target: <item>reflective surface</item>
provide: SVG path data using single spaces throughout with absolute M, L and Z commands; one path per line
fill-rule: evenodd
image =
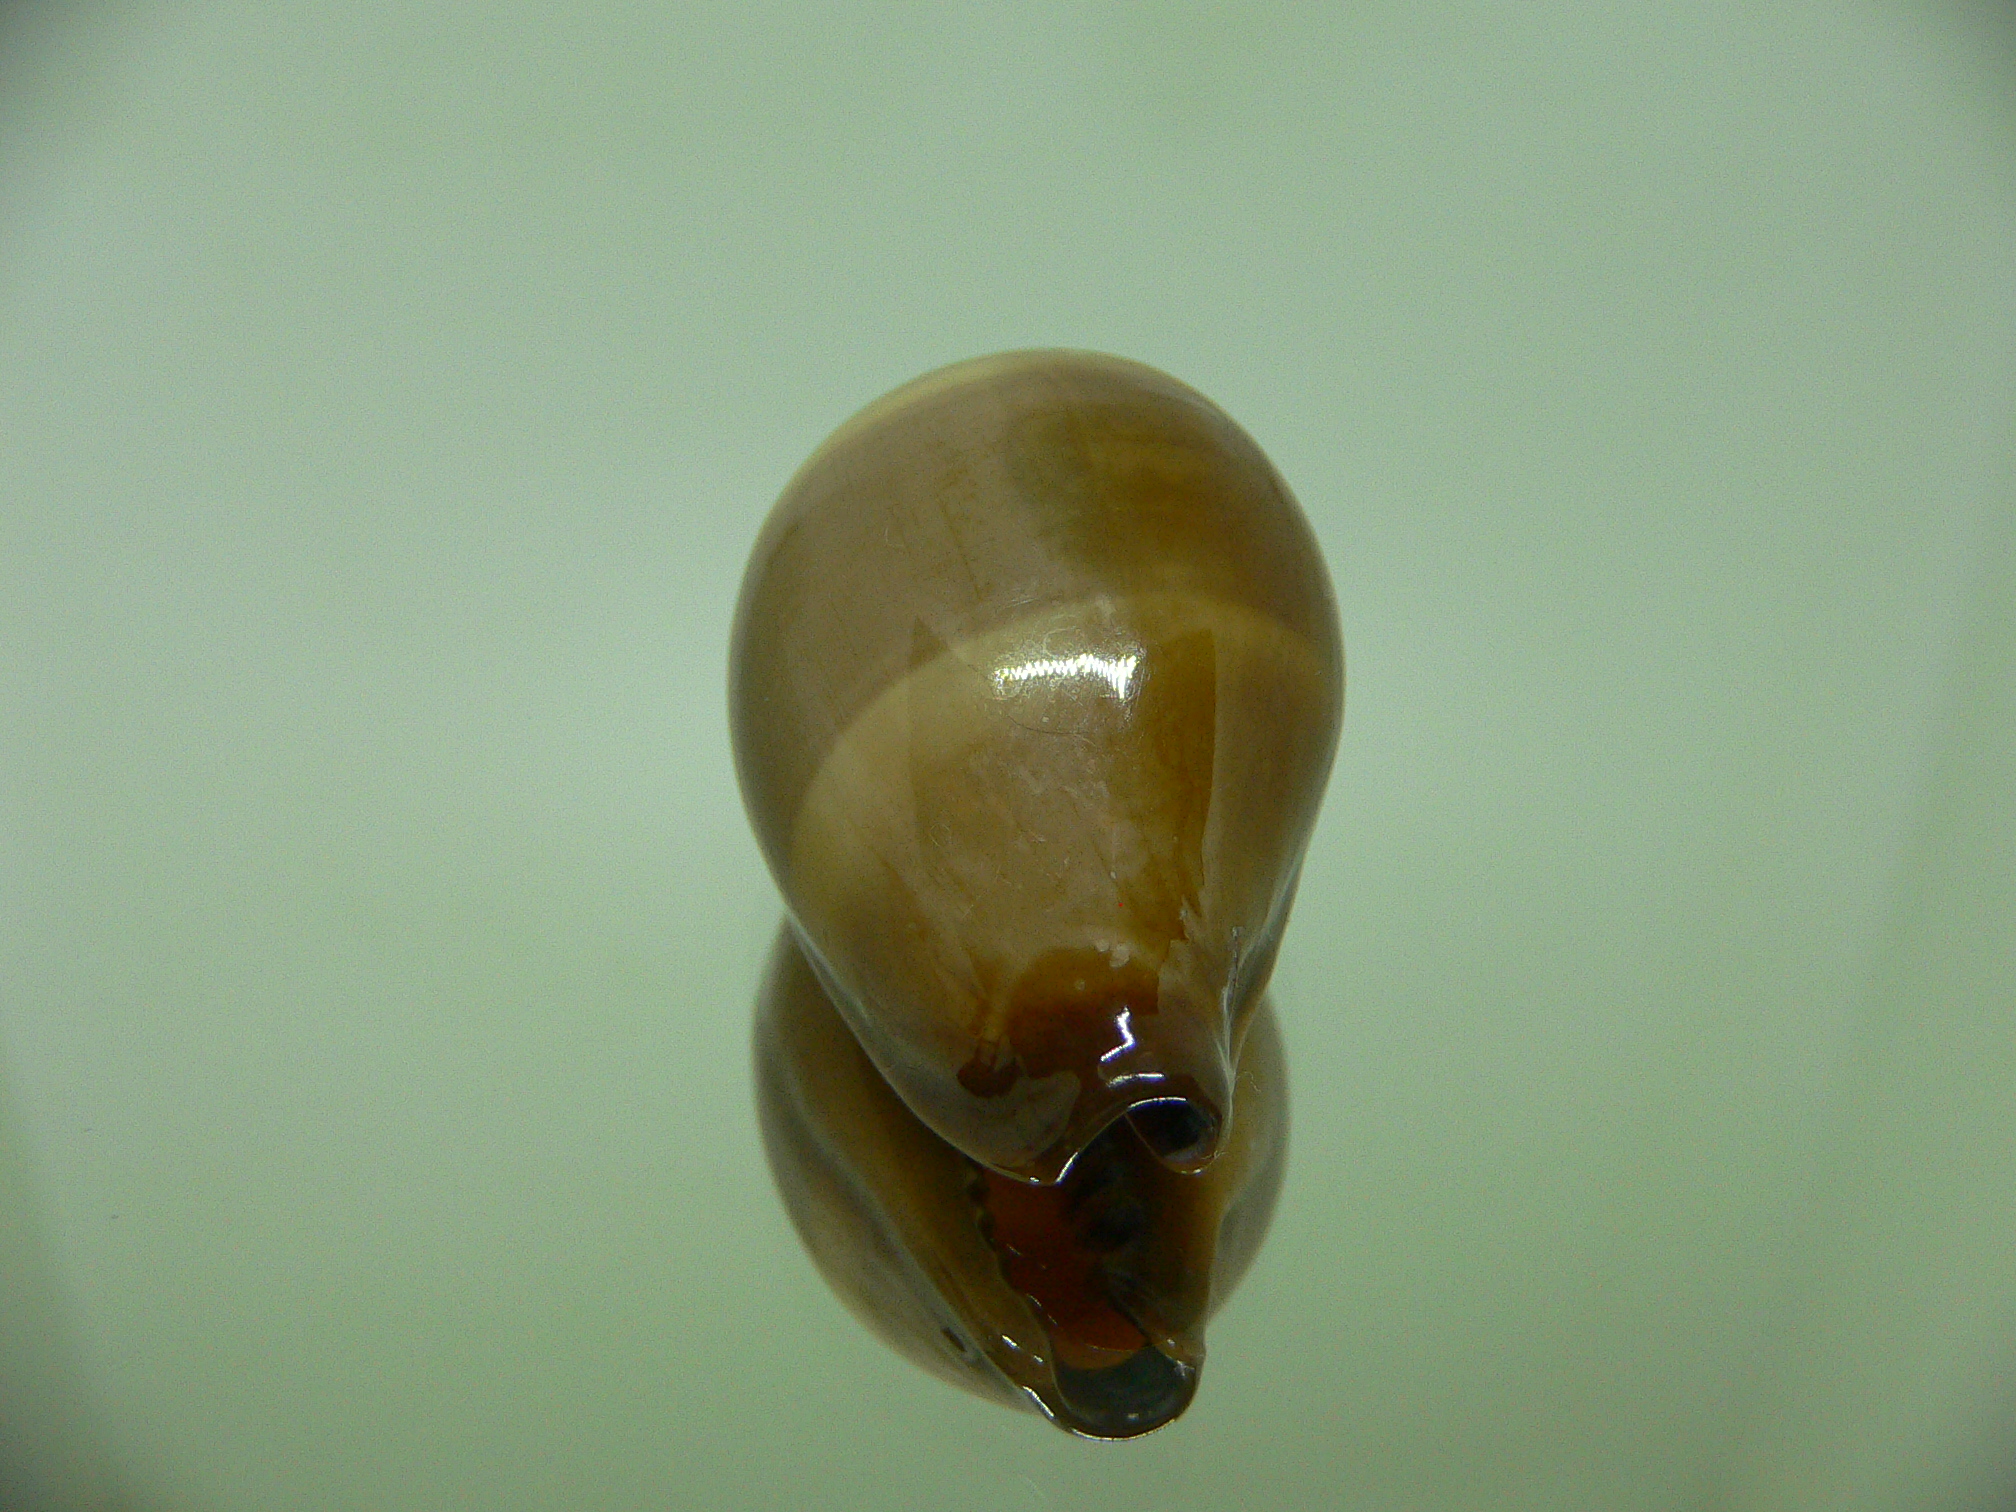
M 22 1483 L 170 1512 L 631 1512 L 640 1507 L 936 1512 L 1339 1506 L 1350 1512 L 1945 1512 L 2010 1468 L 2016 1202 L 2010 555 L 1984 529 L 2016 513 L 2016 105 L 2006 7 L 1499 4 L 933 7 L 18 0 L 0 14 L 0 1507 Z M 942 1383 L 881 1344 L 833 1299 L 776 1198 L 750 1092 L 750 1017 L 781 909 L 739 798 L 722 693 L 724 646 L 752 540 L 796 467 L 868 397 L 959 358 L 1037 345 L 1127 352 L 1209 394 L 1293 483 L 1347 612 L 1350 713 L 1269 991 L 1293 1074 L 1293 1150 L 1268 1241 L 1211 1330 L 1206 1382 L 1178 1425 L 1122 1446 L 1090 1444 Z
M 1265 1236 L 1286 1162 L 1287 1114 L 1278 1027 L 1263 1000 L 1245 1037 L 1231 1119 L 1213 1159 L 1201 1174 L 1172 1170 L 1144 1136 L 1144 1114 L 1111 1122 L 1079 1152 L 1068 1175 L 1052 1186 L 1020 1182 L 986 1169 L 927 1130 L 886 1084 L 830 1003 L 788 929 L 779 936 L 756 1013 L 758 1106 L 773 1174 L 801 1238 L 831 1286 L 879 1336 L 932 1373 L 985 1397 L 1040 1411 L 1086 1438 L 1125 1438 L 1162 1426 L 1189 1405 L 1204 1361 L 1204 1322 L 1230 1295 Z

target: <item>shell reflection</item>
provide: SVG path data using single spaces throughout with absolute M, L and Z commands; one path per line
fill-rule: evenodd
M 878 1336 L 938 1376 L 998 1401 L 1037 1406 L 1057 1424 L 1087 1437 L 1124 1438 L 1160 1427 L 1189 1405 L 1203 1360 L 1203 1324 L 1236 1284 L 1264 1238 L 1286 1161 L 1285 1080 L 1272 1008 L 1262 1003 L 1245 1040 L 1231 1118 L 1216 1157 L 1201 1174 L 1181 1174 L 1156 1157 L 1138 1125 L 1157 1105 L 1112 1123 L 1088 1144 L 1062 1182 L 1046 1186 L 1006 1178 L 953 1149 L 914 1116 L 876 1070 L 823 991 L 788 928 L 780 933 L 756 1013 L 758 1109 L 772 1170 L 798 1232 L 830 1285 Z
M 1203 1319 L 1257 1242 L 1281 1161 L 1279 1045 L 1260 1005 L 1333 756 L 1343 704 L 1342 653 L 1328 578 L 1300 509 L 1251 439 L 1210 402 L 1162 374 L 1111 357 L 1040 351 L 962 363 L 897 390 L 840 428 L 801 469 L 768 519 L 744 581 L 731 652 L 730 716 L 745 805 L 791 916 L 758 1031 L 773 1157 L 799 1225 L 834 1285 L 926 1362 L 1096 1436 L 1128 1436 L 1173 1417 L 1195 1388 Z M 823 1059 L 794 1052 L 824 1035 Z

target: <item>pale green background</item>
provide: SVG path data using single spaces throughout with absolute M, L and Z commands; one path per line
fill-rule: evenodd
M 2016 1485 L 2016 85 L 2006 11 L 1892 5 L 650 6 L 53 5 L 0 12 L 0 1469 L 0 1503 L 198 1511 L 701 1508 L 1942 1509 Z M 1272 1243 L 1219 1326 L 1197 1407 L 1151 1441 L 1091 1446 L 941 1386 L 877 1347 L 820 1286 L 768 1188 L 750 1108 L 746 1018 L 778 903 L 740 816 L 724 731 L 724 637 L 741 563 L 768 503 L 803 456 L 854 407 L 932 365 L 1002 347 L 1104 348 L 1166 367 L 1243 420 L 1305 501 L 1335 574 L 1353 673 L 1344 744 L 1277 979 L 1297 1098 L 1293 1164 Z

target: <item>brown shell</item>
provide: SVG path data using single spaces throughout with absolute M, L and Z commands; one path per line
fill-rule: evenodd
M 1177 1416 L 1194 1395 L 1203 1358 L 1203 1324 L 1238 1282 L 1265 1235 L 1285 1165 L 1287 1115 L 1280 1043 L 1271 1008 L 1263 1001 L 1254 1013 L 1239 1064 L 1235 1108 L 1215 1160 L 1202 1173 L 1180 1174 L 1152 1155 L 1125 1118 L 1108 1127 L 1055 1186 L 1025 1185 L 994 1174 L 934 1136 L 887 1086 L 827 998 L 787 927 L 780 935 L 756 1011 L 758 1110 L 773 1173 L 795 1225 L 827 1281 L 877 1335 L 934 1374 L 986 1397 L 1037 1409 L 1074 1434 L 1121 1439 L 1152 1430 Z
M 1253 441 L 1209 401 L 1152 368 L 1092 353 L 1026 352 L 962 363 L 902 387 L 845 424 L 794 477 L 763 529 L 740 594 L 731 657 L 731 724 L 745 802 L 810 964 L 880 1075 L 924 1124 L 972 1161 L 1022 1181 L 1053 1182 L 1123 1113 L 1172 1169 L 1204 1169 L 1226 1136 L 1241 1045 L 1268 977 L 1335 748 L 1343 699 L 1342 654 L 1330 584 L 1303 514 Z

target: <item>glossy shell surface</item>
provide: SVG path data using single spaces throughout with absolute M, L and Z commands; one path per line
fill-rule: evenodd
M 1182 1101 L 1189 1113 L 1164 1120 L 1170 1155 L 1204 1164 L 1227 1113 L 1239 1037 L 1269 973 L 1334 752 L 1343 699 L 1342 653 L 1329 581 L 1303 514 L 1254 442 L 1209 401 L 1152 368 L 1093 354 L 1038 352 L 971 361 L 923 378 L 871 406 L 828 440 L 791 481 L 760 536 L 738 606 L 731 665 L 731 722 L 746 807 L 815 970 L 884 1078 L 939 1136 L 1003 1174 L 1051 1180 L 1116 1113 L 1150 1100 Z
M 1123 1438 L 1173 1416 L 1194 1388 L 1203 1321 L 1257 1243 L 1279 1174 L 1286 1119 L 1278 1037 L 1261 1004 L 1338 737 L 1345 674 L 1330 581 L 1301 510 L 1252 440 L 1209 401 L 1152 368 L 1090 353 L 1026 352 L 962 363 L 900 388 L 847 423 L 798 471 L 763 528 L 742 588 L 731 651 L 731 725 L 746 808 L 790 914 L 757 1025 L 766 1133 L 781 1189 L 828 1280 L 906 1350 L 965 1383 L 1032 1402 L 1075 1432 Z M 1080 1221 L 1111 1203 L 1130 1218 Z

